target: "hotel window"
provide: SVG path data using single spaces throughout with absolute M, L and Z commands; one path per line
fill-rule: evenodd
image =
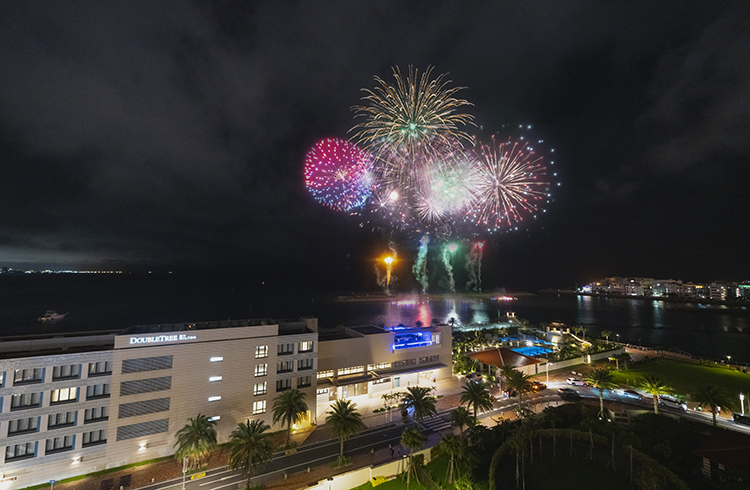
M 297 367 L 298 371 L 304 370 L 308 370 L 313 368 L 313 361 L 312 357 L 307 359 L 302 359 L 298 360 L 298 365 Z
M 255 377 L 257 377 L 266 376 L 267 374 L 268 369 L 268 365 L 266 364 L 257 364 L 255 367 L 255 374 L 254 372 Z
M 276 392 L 280 392 L 285 391 L 291 389 L 291 379 L 285 379 L 281 380 L 277 380 L 276 383 Z
M 262 346 L 256 346 L 255 351 L 255 357 L 256 359 L 267 358 L 268 356 L 268 348 L 267 344 Z
M 264 395 L 267 394 L 267 382 L 263 382 L 261 383 L 256 383 L 254 386 L 254 396 Z
M 389 383 L 391 382 L 391 378 L 389 377 L 387 378 L 383 378 L 376 380 L 372 382 L 373 385 Z
M 110 396 L 110 384 L 106 384 L 92 385 L 87 387 L 86 392 L 86 396 L 87 400 L 91 399 L 100 398 L 105 398 Z
M 107 439 L 107 429 L 97 430 L 83 433 L 83 438 L 82 445 L 83 447 L 100 444 L 106 443 Z
M 290 355 L 294 354 L 294 343 L 285 343 L 283 344 L 278 344 L 277 349 L 277 355 Z
M 35 457 L 35 443 L 29 442 L 30 443 L 8 446 L 6 447 L 5 458 L 6 463 L 12 460 L 21 459 L 31 458 Z
M 32 369 L 25 369 L 15 370 L 14 375 L 14 385 L 30 383 L 41 383 L 43 379 L 43 368 L 34 368 Z
M 266 412 L 266 401 L 264 400 L 260 400 L 262 401 L 257 401 L 253 403 L 253 414 L 255 415 L 262 414 Z
M 420 357 L 419 360 L 420 365 L 422 363 L 435 362 L 439 360 L 439 355 L 434 355 L 432 356 Z
M 332 378 L 333 376 L 333 372 L 334 371 L 331 370 L 327 371 L 319 371 L 317 374 L 317 379 L 323 379 Z
M 277 373 L 280 373 L 293 372 L 294 368 L 294 361 L 282 361 L 277 364 Z
M 352 367 L 348 367 L 340 369 L 337 370 L 338 376 L 340 376 L 363 373 L 364 371 L 364 366 L 356 366 Z
M 74 441 L 74 436 L 64 436 L 46 440 L 46 449 L 45 454 L 49 454 L 59 452 L 71 450 L 73 449 Z
M 57 403 L 76 402 L 78 390 L 76 386 L 72 388 L 58 389 L 51 391 L 51 398 L 50 402 L 53 404 Z
M 41 393 L 35 392 L 36 393 L 16 394 L 11 397 L 11 410 L 18 410 L 30 408 L 35 408 L 40 406 L 41 398 Z
M 432 336 L 432 340 L 433 344 L 440 344 L 440 333 L 433 333 Z
M 412 358 L 414 359 L 410 359 L 399 361 L 395 361 L 391 364 L 393 368 L 398 368 L 416 364 L 417 358 Z
M 311 386 L 312 382 L 312 376 L 306 376 L 302 377 L 297 378 L 297 388 L 303 388 Z
M 89 363 L 88 369 L 88 373 L 89 377 L 104 375 L 112 375 L 113 363 L 110 361 L 101 361 L 97 362 Z
M 385 362 L 383 363 L 375 364 L 371 364 L 367 366 L 368 371 L 377 370 L 386 370 L 391 368 L 391 363 L 389 362 Z
M 32 432 L 37 432 L 39 423 L 39 417 L 31 417 L 27 418 L 19 419 L 9 421 L 8 436 Z
M 305 341 L 299 343 L 299 347 L 298 352 L 302 353 L 303 352 L 309 352 L 313 351 L 313 341 Z
M 75 425 L 76 417 L 76 411 L 70 411 L 68 412 L 64 412 L 53 414 L 48 415 L 48 429 L 64 427 Z
M 74 379 L 79 378 L 80 371 L 80 367 L 79 363 L 74 365 L 56 366 L 53 367 L 52 381 L 60 380 L 69 379 Z
M 105 406 L 103 407 L 90 408 L 85 410 L 84 419 L 84 423 L 90 423 L 100 421 L 108 420 L 108 407 Z

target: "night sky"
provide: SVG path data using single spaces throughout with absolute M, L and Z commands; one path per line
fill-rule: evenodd
M 517 231 L 496 237 L 485 252 L 484 285 L 517 289 L 570 286 L 610 275 L 659 277 L 697 281 L 750 279 L 750 206 L 746 197 L 750 174 L 750 3 L 682 0 L 654 2 L 350 2 L 44 2 L 2 1 L 0 12 L 0 265 L 23 269 L 52 268 L 239 272 L 260 275 L 277 273 L 324 281 L 329 288 L 373 288 L 373 259 L 387 248 L 388 238 L 317 204 L 305 189 L 302 172 L 305 153 L 320 137 L 343 137 L 354 124 L 350 107 L 360 102 L 361 88 L 374 88 L 373 75 L 390 78 L 392 66 L 435 67 L 435 73 L 448 72 L 455 85 L 468 87 L 459 94 L 474 104 L 469 110 L 484 133 L 500 131 L 503 125 L 531 124 L 535 135 L 554 148 L 560 184 L 544 217 Z M 395 235 L 404 264 L 396 272 L 404 283 L 418 242 L 412 237 Z

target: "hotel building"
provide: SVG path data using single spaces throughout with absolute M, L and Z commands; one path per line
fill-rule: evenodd
M 266 319 L 139 326 L 116 332 L 0 339 L 0 490 L 16 489 L 174 454 L 175 433 L 200 412 L 216 421 L 219 444 L 226 442 L 238 423 L 257 418 L 280 431 L 272 422 L 272 403 L 277 393 L 296 388 L 305 393 L 309 411 L 301 424 L 317 422 L 317 407 L 339 397 L 378 396 L 388 390 L 400 391 L 420 380 L 450 376 L 451 336 L 448 325 L 392 332 L 371 326 L 319 331 L 316 317 L 291 320 Z

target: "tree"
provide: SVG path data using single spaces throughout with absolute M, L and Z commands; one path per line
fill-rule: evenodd
M 711 409 L 713 420 L 713 426 L 717 427 L 717 412 L 722 409 L 720 407 L 732 408 L 734 406 L 734 402 L 731 396 L 724 390 L 715 385 L 704 385 L 699 387 L 697 391 L 692 395 L 692 399 L 701 405 L 709 406 Z
M 632 358 L 630 354 L 627 352 L 623 352 L 614 357 L 617 359 L 618 368 L 619 366 L 619 362 L 623 362 L 624 367 L 623 368 L 623 369 L 627 369 L 628 363 L 632 362 Z
M 460 401 L 461 404 L 465 404 L 469 407 L 473 407 L 474 421 L 475 425 L 477 422 L 478 410 L 489 410 L 493 408 L 493 405 L 490 393 L 487 384 L 483 382 L 470 382 L 463 386 Z
M 359 433 L 365 427 L 361 419 L 361 415 L 356 408 L 356 404 L 349 400 L 344 400 L 338 399 L 331 406 L 331 412 L 326 418 L 326 426 L 330 427 L 332 435 L 340 439 L 340 450 L 339 461 L 343 466 L 344 460 L 344 441 L 350 437 Z
M 271 428 L 261 420 L 248 420 L 244 423 L 239 423 L 237 428 L 230 434 L 229 447 L 230 445 L 229 469 L 242 469 L 247 475 L 247 487 L 250 487 L 251 470 L 261 463 L 272 460 L 273 449 L 268 434 L 264 433 Z
M 608 330 L 603 330 L 600 334 L 601 336 L 605 338 L 608 343 L 609 341 L 609 336 L 613 335 L 613 332 Z
M 517 391 L 519 398 L 518 409 L 520 412 L 522 401 L 522 397 L 523 395 L 532 391 L 531 381 L 530 380 L 531 376 L 527 375 L 520 371 L 514 369 L 509 374 L 507 381 L 508 388 Z
M 292 426 L 308 409 L 307 405 L 304 400 L 306 395 L 297 389 L 291 389 L 283 392 L 275 397 L 272 410 L 273 416 L 273 423 L 281 422 L 282 428 L 286 423 L 288 432 L 287 439 L 287 444 L 289 446 Z
M 582 340 L 585 341 L 585 335 L 587 328 L 581 325 L 576 325 L 578 326 L 573 327 L 573 331 L 577 334 L 581 334 L 582 336 Z
M 200 465 L 203 458 L 208 455 L 211 450 L 217 447 L 217 433 L 215 429 L 216 421 L 210 419 L 206 416 L 202 414 L 198 414 L 195 418 L 189 418 L 187 424 L 176 433 L 176 442 L 174 446 L 176 449 L 175 458 L 180 459 L 192 459 L 191 467 L 196 464 Z
M 402 414 L 406 415 L 410 409 L 413 409 L 413 415 L 414 419 L 420 422 L 437 414 L 434 397 L 430 393 L 430 388 L 415 386 L 413 387 L 408 387 L 406 393 L 402 399 Z
M 452 434 L 449 434 L 444 436 L 436 447 L 436 452 L 439 454 L 446 454 L 449 458 L 449 466 L 448 473 L 446 476 L 448 484 L 452 486 L 453 482 L 455 463 L 456 459 L 461 455 L 463 443 L 462 439 L 457 436 Z
M 512 373 L 514 372 L 514 368 L 511 366 L 507 365 L 503 365 L 503 366 L 499 368 L 500 374 L 501 377 L 507 380 Z M 498 379 L 498 387 L 501 391 L 502 390 L 502 386 L 500 384 Z
M 474 425 L 475 421 L 470 412 L 465 408 L 460 406 L 450 412 L 451 423 L 454 427 L 458 427 L 460 431 L 461 438 L 463 439 L 464 433 L 464 427 L 469 427 Z
M 647 374 L 639 381 L 638 385 L 640 388 L 653 396 L 654 409 L 654 413 L 658 415 L 658 396 L 672 392 L 671 388 L 664 384 L 662 380 L 657 375 Z
M 604 415 L 603 400 L 603 391 L 606 389 L 613 389 L 616 385 L 612 373 L 607 367 L 594 369 L 583 379 L 599 390 L 600 411 L 598 416 L 603 417 Z
M 414 428 L 407 428 L 402 432 L 401 441 L 402 446 L 409 448 L 409 457 L 407 471 L 407 490 L 409 487 L 411 474 L 414 473 L 416 479 L 416 468 L 414 464 L 413 454 L 415 450 L 419 449 L 423 446 L 427 439 L 421 432 Z

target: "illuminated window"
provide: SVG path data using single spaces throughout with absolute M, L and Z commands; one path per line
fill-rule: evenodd
M 309 352 L 313 351 L 313 341 L 305 341 L 299 343 L 299 347 L 298 352 Z
M 256 378 L 257 377 L 266 376 L 267 374 L 268 369 L 268 365 L 266 364 L 258 364 L 255 366 L 255 370 L 254 374 Z
M 333 371 L 331 370 L 327 371 L 319 371 L 317 374 L 317 379 L 321 379 L 332 378 L 333 376 Z
M 350 367 L 342 368 L 337 371 L 339 376 L 355 374 L 362 373 L 364 372 L 364 366 L 353 366 L 355 367 Z
M 209 403 L 210 402 L 222 400 L 220 399 L 223 397 L 219 396 L 212 396 L 208 397 L 208 399 Z
M 209 382 L 221 381 L 222 380 L 222 376 L 210 376 L 209 378 Z
M 263 395 L 267 394 L 267 382 L 264 382 L 260 383 L 256 383 L 254 386 L 254 395 L 256 396 Z
M 375 364 L 371 364 L 367 366 L 368 371 L 377 370 L 386 370 L 391 368 L 391 363 L 389 362 L 385 362 L 383 363 Z
M 223 357 L 211 357 L 210 360 L 210 362 L 221 362 L 223 361 Z
M 268 348 L 267 344 L 262 346 L 256 346 L 255 353 L 255 357 L 256 359 L 267 358 L 268 356 Z
M 77 397 L 77 387 L 68 388 L 53 390 L 51 392 L 51 403 L 59 403 L 66 402 L 75 401 Z
M 253 414 L 255 415 L 262 414 L 266 412 L 266 401 L 264 400 L 260 400 L 262 401 L 257 401 L 253 403 Z

